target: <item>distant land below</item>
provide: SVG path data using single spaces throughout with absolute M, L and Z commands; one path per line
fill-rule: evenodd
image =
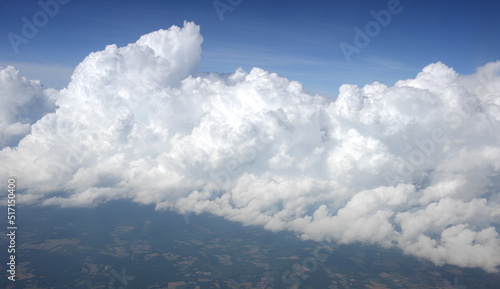
M 17 213 L 18 229 L 17 274 L 15 283 L 4 277 L 0 282 L 1 288 L 142 288 L 195 289 L 224 288 L 363 288 L 372 289 L 395 288 L 466 288 L 483 289 L 500 288 L 500 274 L 489 274 L 480 269 L 469 269 L 446 265 L 439 267 L 427 261 L 404 255 L 400 250 L 358 244 L 342 245 L 302 241 L 289 232 L 269 232 L 259 227 L 245 226 L 209 215 L 182 215 L 169 211 L 154 211 L 154 206 L 146 206 L 123 200 L 110 202 L 95 208 L 71 208 L 19 206 Z M 0 268 L 6 277 L 6 262 L 2 262 Z M 7 250 L 1 250 L 2 260 L 7 260 Z M 6 248 L 6 239 L 2 238 L 1 247 Z

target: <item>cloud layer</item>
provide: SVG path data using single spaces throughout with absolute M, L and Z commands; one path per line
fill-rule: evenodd
M 4 69 L 0 68 L 0 101 L 2 105 L 0 107 L 0 147 L 11 146 L 16 146 L 20 139 L 30 133 L 31 125 L 42 117 L 45 113 L 54 112 L 56 107 L 55 100 L 56 91 L 51 89 L 47 89 L 42 86 L 39 81 L 30 81 L 25 78 L 21 77 L 14 67 L 8 67 Z
M 20 189 L 19 202 L 67 207 L 76 206 L 95 206 L 110 200 L 124 198 L 180 212 L 207 212 L 246 224 L 260 225 L 272 231 L 290 230 L 307 239 L 365 243 L 398 248 L 409 254 L 426 258 L 439 265 L 447 263 L 467 267 L 479 267 L 494 273 L 500 265 L 500 106 L 500 62 L 489 63 L 470 76 L 462 76 L 442 63 L 429 64 L 414 79 L 398 81 L 392 88 L 378 82 L 361 87 L 345 84 L 336 99 L 306 93 L 299 82 L 291 81 L 258 68 L 226 74 L 196 72 L 203 40 L 195 23 L 185 22 L 183 29 L 175 26 L 142 36 L 137 42 L 121 48 L 109 44 L 104 51 L 92 53 L 76 68 L 68 87 L 60 91 L 45 89 L 39 83 L 20 78 L 13 67 L 0 70 L 1 128 L 0 176 L 17 176 Z

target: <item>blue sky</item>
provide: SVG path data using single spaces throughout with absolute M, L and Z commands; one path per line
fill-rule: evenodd
M 224 13 L 222 21 L 211 0 L 157 1 L 82 1 L 72 0 L 60 5 L 59 11 L 25 43 L 19 44 L 17 54 L 8 37 L 10 32 L 22 37 L 23 17 L 31 21 L 42 8 L 36 1 L 0 1 L 0 66 L 15 65 L 27 78 L 40 79 L 46 86 L 60 88 L 66 86 L 74 67 L 92 52 L 102 50 L 108 44 L 124 45 L 134 42 L 142 35 L 161 28 L 168 28 L 172 25 L 182 26 L 184 19 L 200 25 L 205 41 L 199 71 L 233 72 L 239 65 L 247 71 L 256 66 L 302 83 L 309 92 L 336 96 L 342 83 L 364 84 L 378 81 L 391 85 L 399 79 L 413 78 L 424 66 L 440 60 L 462 74 L 471 74 L 478 66 L 500 59 L 499 15 L 500 3 L 491 0 L 473 1 L 413 1 L 407 0 L 395 1 L 352 0 L 332 1 L 303 1 L 219 0 L 227 5 L 238 4 Z M 388 5 L 395 5 L 400 13 L 392 14 L 389 23 L 373 33 L 369 43 L 347 61 L 339 46 L 343 42 L 354 46 L 355 26 L 364 31 L 367 24 L 375 20 L 370 11 L 388 10 Z

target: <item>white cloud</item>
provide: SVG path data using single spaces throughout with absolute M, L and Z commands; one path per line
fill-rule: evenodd
M 18 70 L 20 74 L 29 79 L 39 79 L 44 86 L 60 89 L 67 86 L 70 80 L 72 74 L 74 70 L 74 67 L 66 66 L 58 64 L 44 64 L 28 62 L 0 61 L 0 66 L 5 67 L 10 66 L 14 66 L 16 70 Z
M 11 65 L 4 69 L 0 68 L 0 101 L 2 104 L 0 107 L 0 147 L 11 146 L 16 145 L 19 140 L 30 132 L 31 125 L 40 119 L 46 113 L 55 111 L 55 90 L 44 88 L 39 81 L 29 80 L 19 76 L 19 72 Z
M 231 74 L 199 73 L 195 71 L 200 59 L 202 38 L 196 25 L 186 22 L 183 28 L 174 27 L 142 36 L 137 42 L 121 48 L 111 45 L 103 51 L 92 53 L 76 68 L 68 88 L 58 91 L 45 90 L 38 83 L 19 78 L 12 67 L 2 71 L 1 91 L 13 87 L 3 98 L 2 126 L 19 123 L 22 127 L 15 133 L 2 133 L 1 140 L 9 145 L 0 152 L 0 176 L 17 176 L 21 190 L 18 201 L 61 206 L 94 206 L 110 200 L 124 198 L 182 212 L 207 212 L 247 224 L 261 225 L 272 231 L 291 230 L 306 239 L 360 242 L 400 248 L 406 253 L 426 258 L 438 264 L 447 263 L 496 271 L 500 263 L 500 240 L 498 233 L 500 218 L 499 176 L 500 164 L 500 93 L 499 80 L 500 62 L 488 63 L 473 76 L 461 76 L 442 63 L 430 64 L 413 79 L 399 81 L 393 88 L 376 82 L 362 87 L 344 84 L 336 100 L 304 92 L 301 84 L 257 68 L 247 72 L 240 69 Z M 29 99 L 39 99 L 50 109 L 54 98 L 58 107 L 56 112 L 33 116 Z M 12 135 L 24 137 L 12 144 Z

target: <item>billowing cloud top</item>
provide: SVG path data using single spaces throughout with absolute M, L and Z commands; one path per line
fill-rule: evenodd
M 299 83 L 256 68 L 248 72 L 239 69 L 230 74 L 196 73 L 203 40 L 195 23 L 185 23 L 182 29 L 175 26 L 142 36 L 137 42 L 121 48 L 111 45 L 103 51 L 90 54 L 76 69 L 68 87 L 60 91 L 44 89 L 39 83 L 20 78 L 12 67 L 0 71 L 1 129 L 0 176 L 16 176 L 23 191 L 19 194 L 19 202 L 63 206 L 94 206 L 110 200 L 124 198 L 182 212 L 207 212 L 247 224 L 260 225 L 272 231 L 290 230 L 306 239 L 367 243 L 400 248 L 406 253 L 426 258 L 437 264 L 452 264 L 495 272 L 500 264 L 500 238 L 498 234 L 500 218 L 500 62 L 486 64 L 470 76 L 461 76 L 442 63 L 430 64 L 413 79 L 399 81 L 393 88 L 376 82 L 362 87 L 343 85 L 337 99 L 307 94 Z

